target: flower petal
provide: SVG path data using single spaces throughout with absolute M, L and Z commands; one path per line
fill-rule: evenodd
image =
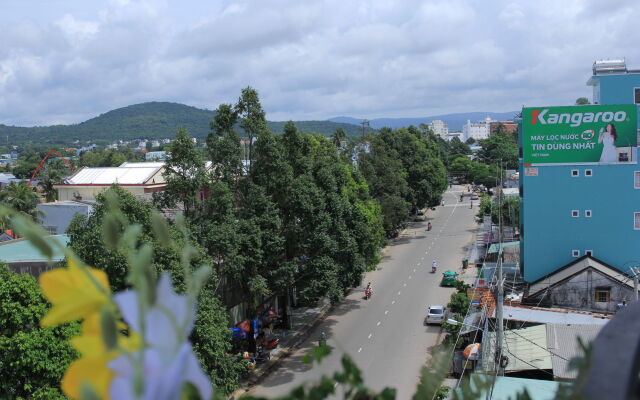
M 138 297 L 136 291 L 132 290 L 129 290 L 116 294 L 113 298 L 119 309 L 125 321 L 131 328 L 134 332 L 141 332 L 139 317 L 139 312 Z
M 89 383 L 103 399 L 108 399 L 108 390 L 110 382 L 113 377 L 113 372 L 107 366 L 107 360 L 106 356 L 100 357 L 87 357 L 81 358 L 73 362 L 66 371 L 61 383 L 61 387 L 64 393 L 68 396 L 75 399 L 80 398 L 80 391 L 81 385 L 85 382 Z

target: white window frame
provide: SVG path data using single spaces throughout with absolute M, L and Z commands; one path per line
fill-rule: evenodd
M 579 174 L 579 170 L 577 169 L 572 169 L 571 172 L 571 176 L 573 177 L 577 177 L 581 176 Z
M 591 169 L 585 169 L 584 172 L 584 176 L 587 177 L 592 177 L 593 175 L 593 170 Z
M 590 250 L 585 250 L 585 255 L 592 257 L 593 257 L 593 250 L 588 249 Z
M 634 230 L 640 230 L 640 212 L 634 212 Z
M 634 171 L 634 188 L 636 189 L 640 189 L 640 178 L 639 180 L 640 175 L 640 171 Z
M 591 218 L 592 216 L 592 210 L 585 210 L 584 213 L 585 218 Z
M 580 250 L 578 250 L 574 249 L 573 251 L 572 249 L 572 257 L 576 258 L 580 257 Z
M 636 102 L 636 90 L 640 90 L 640 87 L 634 87 L 633 90 L 632 97 L 633 95 L 632 100 L 633 104 L 637 104 L 636 105 L 640 104 Z
M 571 214 L 572 218 L 578 218 L 580 217 L 580 213 L 579 210 L 571 210 Z M 639 227 L 638 229 L 640 229 Z

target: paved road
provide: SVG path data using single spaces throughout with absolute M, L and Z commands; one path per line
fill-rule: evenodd
M 453 289 L 438 287 L 442 271 L 449 269 L 459 271 L 461 260 L 467 255 L 465 247 L 471 243 L 475 226 L 473 216 L 477 210 L 478 201 L 474 201 L 474 208 L 470 210 L 468 197 L 463 203 L 458 202 L 462 187 L 455 186 L 444 195 L 445 205 L 427 213 L 427 221 L 412 224 L 394 244 L 388 248 L 378 269 L 367 274 L 364 282 L 372 282 L 373 296 L 368 300 L 363 299 L 363 287 L 355 289 L 340 305 L 336 306 L 326 319 L 301 346 L 299 350 L 284 361 L 278 368 L 249 393 L 272 398 L 287 393 L 293 388 L 305 382 L 317 382 L 321 375 L 329 375 L 340 368 L 340 358 L 343 353 L 349 354 L 361 369 L 367 386 L 376 390 L 394 386 L 397 390 L 397 399 L 409 399 L 413 394 L 419 379 L 419 371 L 427 359 L 427 349 L 440 341 L 444 334 L 438 326 L 422 326 L 428 304 L 446 304 Z M 311 346 L 315 346 L 322 330 L 326 333 L 333 351 L 321 364 L 310 367 L 300 360 Z M 433 259 L 439 263 L 438 273 L 433 275 L 430 271 Z M 426 232 L 426 225 L 429 220 L 433 226 L 432 231 Z

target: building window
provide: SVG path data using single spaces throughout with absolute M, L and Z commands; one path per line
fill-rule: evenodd
M 591 257 L 593 256 L 593 250 L 585 250 L 585 255 Z
M 575 218 L 578 218 L 579 216 L 579 210 L 572 210 L 571 212 L 571 216 Z
M 595 302 L 602 303 L 608 303 L 610 300 L 610 288 L 598 288 L 595 290 L 595 294 L 594 298 Z
M 585 217 L 587 218 L 591 218 L 592 214 L 592 210 L 585 210 Z
M 572 257 L 580 257 L 580 251 L 578 250 L 572 250 Z
M 640 189 L 640 171 L 634 171 L 634 188 L 636 189 Z
M 636 230 L 640 230 L 640 212 L 635 212 L 634 215 L 634 229 Z
M 640 104 L 640 88 L 634 88 L 634 104 Z
M 586 169 L 584 173 L 586 177 L 591 177 L 593 175 L 593 171 L 590 169 Z
M 579 171 L 580 170 L 575 169 L 571 170 L 571 176 L 574 177 L 578 177 L 579 175 Z

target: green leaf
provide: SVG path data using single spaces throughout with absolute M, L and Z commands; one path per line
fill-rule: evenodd
M 168 225 L 166 220 L 161 214 L 157 212 L 153 212 L 151 215 L 151 223 L 154 235 L 160 244 L 165 247 L 169 247 L 171 244 L 171 240 Z
M 115 316 L 112 310 L 108 307 L 103 307 L 100 314 L 100 323 L 102 335 L 102 338 L 105 344 L 107 350 L 114 350 L 117 346 L 117 329 Z

